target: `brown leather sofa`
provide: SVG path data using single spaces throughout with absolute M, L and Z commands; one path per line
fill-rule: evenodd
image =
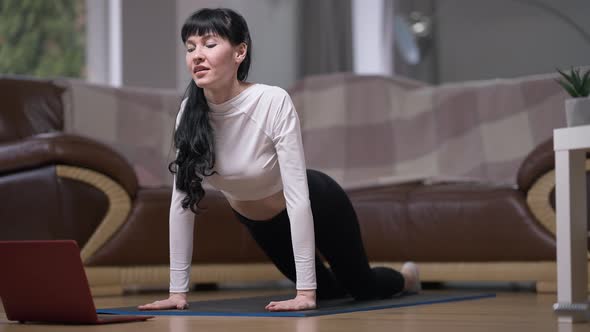
M 171 188 L 140 188 L 134 171 L 125 158 L 107 146 L 91 139 L 64 133 L 63 87 L 51 81 L 31 80 L 18 77 L 0 77 L 0 240 L 53 239 L 74 239 L 78 243 L 94 294 L 113 294 L 132 287 L 166 287 L 168 280 L 168 214 Z M 517 189 L 478 184 L 441 184 L 429 186 L 408 184 L 371 189 L 348 190 L 358 215 L 367 252 L 372 264 L 398 267 L 406 260 L 420 261 L 424 281 L 536 281 L 539 290 L 555 290 L 555 266 L 554 164 L 552 142 L 548 140 L 533 150 L 519 168 Z M 210 190 L 202 204 L 208 209 L 197 218 L 192 277 L 194 283 L 282 279 L 281 275 L 269 262 L 234 217 L 222 195 Z

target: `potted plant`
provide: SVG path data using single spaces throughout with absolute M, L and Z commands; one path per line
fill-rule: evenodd
M 570 98 L 565 101 L 566 116 L 567 127 L 586 125 L 590 125 L 590 69 L 584 73 L 580 73 L 580 70 L 572 68 L 568 74 L 558 69 L 557 70 L 562 77 L 556 81 L 569 93 L 572 98 Z

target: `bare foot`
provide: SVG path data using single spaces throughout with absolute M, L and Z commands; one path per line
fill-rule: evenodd
M 407 262 L 403 264 L 403 265 L 400 271 L 404 277 L 405 283 L 403 292 L 411 294 L 419 293 L 421 290 L 421 285 L 418 266 L 412 262 Z

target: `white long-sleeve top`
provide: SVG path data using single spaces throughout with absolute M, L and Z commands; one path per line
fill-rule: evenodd
M 216 162 L 214 169 L 218 173 L 205 178 L 206 182 L 222 192 L 224 196 L 233 200 L 258 200 L 272 195 L 283 189 L 290 223 L 294 257 L 296 268 L 297 290 L 316 289 L 314 228 L 308 189 L 304 153 L 298 116 L 289 95 L 281 88 L 255 83 L 230 100 L 221 104 L 210 104 L 210 122 L 214 130 Z M 181 202 L 185 194 L 177 190 L 174 183 L 169 219 L 170 237 L 170 292 L 188 292 L 193 248 L 194 213 L 181 207 Z M 178 128 L 187 99 L 182 102 L 176 122 Z

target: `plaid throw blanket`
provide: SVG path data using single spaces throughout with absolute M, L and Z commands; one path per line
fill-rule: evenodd
M 140 186 L 145 187 L 152 187 L 171 186 L 173 179 L 168 170 L 168 164 L 174 158 L 173 137 L 175 121 L 180 105 L 182 93 L 174 90 L 143 88 L 114 87 L 92 84 L 75 80 L 69 80 L 60 83 L 67 86 L 68 90 L 64 98 L 65 112 L 65 131 L 71 133 L 92 138 L 109 146 L 126 158 L 133 167 L 137 175 Z
M 441 181 L 480 181 L 511 186 L 515 184 L 518 167 L 527 154 L 539 143 L 551 137 L 553 128 L 565 126 L 564 107 L 565 94 L 554 81 L 556 75 L 541 75 L 512 79 L 492 80 L 430 86 L 409 80 L 347 74 L 335 74 L 306 78 L 289 90 L 301 120 L 307 167 L 324 171 L 346 188 L 381 186 L 410 181 L 429 183 Z M 66 82 L 68 93 L 65 98 L 66 112 L 66 131 L 93 138 L 110 146 L 127 158 L 136 171 L 141 187 L 171 186 L 173 180 L 166 167 L 173 157 L 172 138 L 175 118 L 181 101 L 181 91 L 159 89 L 114 88 L 70 80 Z
M 412 181 L 428 183 L 451 181 L 473 181 L 515 186 L 517 170 L 524 158 L 538 144 L 551 137 L 553 129 L 565 126 L 564 100 L 568 97 L 555 82 L 556 75 L 540 75 L 514 79 L 502 79 L 430 86 L 404 80 L 346 74 L 303 79 L 292 89 L 291 94 L 301 120 L 307 167 L 322 170 L 336 179 L 344 188 L 373 187 Z

